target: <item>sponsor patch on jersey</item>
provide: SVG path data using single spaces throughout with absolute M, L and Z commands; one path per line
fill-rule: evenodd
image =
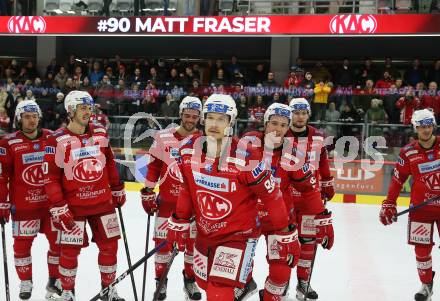
M 306 173 L 310 170 L 310 166 L 309 163 L 305 163 L 302 168 L 302 170 L 305 174 Z
M 94 133 L 104 133 L 105 134 L 107 132 L 106 129 L 102 128 L 95 128 L 94 131 Z
M 40 227 L 40 221 L 38 218 L 37 220 L 17 221 L 13 221 L 12 226 L 13 236 L 16 237 L 31 237 L 35 236 L 39 233 Z
M 91 157 L 96 157 L 101 154 L 99 146 L 88 146 L 86 147 L 81 148 L 73 150 L 72 151 L 72 156 L 74 160 Z
M 208 257 L 202 254 L 194 247 L 193 266 L 194 273 L 200 278 L 205 281 L 207 281 L 208 275 Z
M 107 238 L 109 238 L 118 237 L 120 234 L 120 230 L 118 220 L 116 213 L 112 213 L 104 216 L 101 216 L 101 221 Z
M 56 141 L 59 142 L 70 138 L 71 136 L 67 134 L 60 136 L 56 138 Z
M 440 159 L 436 160 L 435 161 L 418 164 L 419 172 L 422 173 L 426 173 L 434 171 L 440 169 Z
M 225 178 L 207 175 L 194 171 L 193 170 L 193 175 L 195 183 L 199 186 L 203 187 L 210 190 L 224 192 L 228 192 L 229 190 L 229 179 Z
M 243 251 L 239 249 L 222 246 L 218 246 L 216 250 L 211 268 L 210 274 L 208 275 L 229 279 L 234 281 L 236 280 Z
M 23 154 L 22 157 L 23 164 L 41 163 L 44 159 L 44 152 L 33 152 L 35 153 Z
M 397 163 L 402 166 L 404 166 L 404 160 L 399 156 L 397 159 Z
M 433 160 L 434 158 L 434 154 L 431 153 L 427 155 L 428 160 Z
M 246 164 L 245 160 L 240 159 L 238 158 L 230 157 L 226 157 L 226 161 L 227 163 L 231 163 L 236 165 L 244 167 Z
M 194 155 L 195 151 L 194 149 L 190 148 L 185 148 L 180 151 L 181 155 Z
M 6 155 L 6 148 L 2 147 L 0 147 L 0 155 Z
M 55 147 L 50 146 L 46 146 L 45 149 L 45 154 L 55 154 Z
M 86 221 L 75 221 L 75 225 L 73 229 L 72 230 L 68 232 L 64 231 L 60 231 L 59 241 L 58 239 L 59 244 L 68 245 L 82 245 L 84 244 L 85 222 Z
M 162 217 L 156 217 L 155 220 L 155 227 L 154 238 L 166 239 L 167 235 L 168 223 L 168 218 Z
M 21 143 L 24 141 L 21 139 L 11 139 L 13 140 L 9 140 L 8 143 L 9 145 L 18 144 L 16 143 Z
M 252 174 L 255 179 L 259 177 L 265 170 L 265 163 L 266 162 L 262 161 L 252 170 Z
M 170 157 L 171 158 L 178 158 L 180 157 L 179 153 L 179 149 L 177 148 L 170 148 L 170 153 L 169 151 Z
M 415 154 L 418 154 L 418 150 L 409 150 L 411 151 L 407 151 L 405 154 L 407 157 Z
M 419 244 L 423 244 L 428 245 L 432 243 L 432 231 L 433 225 L 429 223 L 423 223 L 411 221 L 408 228 L 408 239 L 409 243 Z

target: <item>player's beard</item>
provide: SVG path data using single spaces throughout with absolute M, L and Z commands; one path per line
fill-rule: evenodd
M 196 123 L 186 122 L 182 122 L 182 127 L 183 127 L 185 131 L 190 132 L 194 131 L 194 130 L 196 127 Z
M 428 142 L 432 139 L 433 135 L 433 133 L 431 133 L 429 137 L 427 139 L 423 139 L 423 137 L 419 137 L 419 141 L 424 142 L 422 143 L 426 143 Z

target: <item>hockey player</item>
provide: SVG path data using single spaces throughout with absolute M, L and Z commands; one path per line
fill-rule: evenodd
M 414 111 L 411 121 L 419 139 L 403 147 L 396 162 L 391 182 L 386 200 L 383 201 L 380 213 L 380 220 L 385 226 L 397 221 L 396 201 L 403 186 L 408 177 L 412 176 L 413 183 L 411 188 L 410 203 L 415 206 L 433 197 L 439 197 L 440 191 L 437 179 L 440 175 L 440 137 L 432 135 L 437 125 L 433 113 L 427 109 Z M 425 301 L 430 300 L 433 293 L 433 283 L 434 273 L 432 269 L 432 260 L 431 255 L 433 244 L 434 223 L 437 227 L 440 232 L 440 201 L 438 201 L 414 210 L 409 213 L 408 230 L 408 244 L 414 245 L 418 274 L 423 287 L 415 295 L 415 301 Z
M 49 243 L 49 250 L 47 254 L 47 261 L 49 273 L 49 278 L 46 288 L 46 299 L 50 299 L 61 295 L 58 271 L 59 253 L 59 247 L 56 243 L 57 232 L 52 230 L 47 197 L 43 185 L 43 167 L 44 152 L 47 138 L 52 132 L 46 129 L 41 129 L 39 125 L 43 114 L 35 101 L 27 100 L 19 103 L 16 108 L 15 117 L 17 132 L 5 136 L 0 142 L 0 223 L 8 222 L 10 213 L 12 214 L 14 245 L 13 244 L 15 266 L 19 279 L 21 280 L 19 298 L 24 301 L 31 298 L 33 286 L 32 277 L 32 266 L 31 249 L 34 239 L 39 232 L 44 233 Z
M 166 239 L 168 219 L 174 211 L 179 193 L 181 182 L 179 169 L 177 165 L 178 153 L 179 148 L 190 140 L 187 137 L 198 132 L 197 126 L 199 122 L 202 109 L 201 101 L 197 97 L 187 96 L 182 101 L 179 106 L 179 114 L 181 118 L 180 127 L 167 129 L 159 131 L 149 152 L 150 160 L 147 166 L 147 172 L 146 176 L 147 184 L 141 191 L 142 204 L 147 214 L 151 215 L 157 213 L 155 220 L 155 230 L 154 239 L 156 246 Z M 193 248 L 195 233 L 195 223 L 191 223 L 191 229 L 192 229 L 190 238 L 187 243 L 184 259 L 184 268 L 183 275 L 185 296 L 190 300 L 201 300 L 201 294 L 195 282 L 195 277 L 192 266 L 193 262 Z M 168 245 L 155 254 L 155 263 L 156 283 L 158 284 L 161 277 L 171 257 L 172 245 Z M 161 289 L 158 300 L 165 300 L 166 296 L 166 283 Z M 159 196 L 153 192 L 154 187 L 159 182 Z
M 289 189 L 290 184 L 294 186 L 296 190 L 301 192 L 304 199 L 310 202 L 318 202 L 321 200 L 315 177 L 309 169 L 308 163 L 302 162 L 301 166 L 298 164 L 292 168 L 285 167 L 285 164 L 295 165 L 293 158 L 295 156 L 296 144 L 283 148 L 284 138 L 291 124 L 291 111 L 289 106 L 278 103 L 274 103 L 267 108 L 264 117 L 264 132 L 250 132 L 242 136 L 251 139 L 259 139 L 263 146 L 259 148 L 260 156 L 273 175 L 283 194 L 283 198 L 290 217 L 290 223 L 296 225 L 296 219 L 294 215 L 293 203 Z M 259 203 L 259 215 L 262 225 L 262 233 L 265 235 L 267 244 L 267 257 L 269 265 L 269 274 L 265 284 L 265 289 L 260 291 L 260 299 L 266 301 L 277 301 L 284 300 L 287 293 L 292 266 L 278 260 L 271 258 L 271 248 L 273 247 L 268 240 L 268 236 L 272 230 L 265 210 L 263 204 Z M 297 240 L 297 253 L 294 257 L 299 259 L 300 251 L 300 246 Z M 282 158 L 288 160 L 282 162 Z
M 330 250 L 333 247 L 334 237 L 331 214 L 325 207 L 323 200 L 328 201 L 332 199 L 335 193 L 333 185 L 334 181 L 329 168 L 329 162 L 327 151 L 324 145 L 324 137 L 317 129 L 307 124 L 311 114 L 310 106 L 306 99 L 302 98 L 293 98 L 289 105 L 292 111 L 292 125 L 286 136 L 289 138 L 292 137 L 298 146 L 298 158 L 300 153 L 304 153 L 305 158 L 300 159 L 310 164 L 310 169 L 314 171 L 316 178 L 319 182 L 322 199 L 307 199 L 300 192 L 293 189 L 291 191 L 292 195 L 299 228 L 299 239 L 301 243 L 301 253 L 297 269 L 298 284 L 297 285 L 297 300 L 318 300 L 318 294 L 313 290 L 309 284 L 312 261 L 315 256 L 316 250 L 316 244 L 321 244 L 323 248 Z
M 120 182 L 118 173 L 105 128 L 89 122 L 93 106 L 93 99 L 87 92 L 79 91 L 72 91 L 66 96 L 65 107 L 70 120 L 67 127 L 58 129 L 48 140 L 44 157 L 45 187 L 50 203 L 53 224 L 59 231 L 59 243 L 61 247 L 59 269 L 63 292 L 58 301 L 74 301 L 75 278 L 78 262 L 78 256 L 82 248 L 88 246 L 88 239 L 85 227 L 89 223 L 94 240 L 99 250 L 98 263 L 101 274 L 101 281 L 102 287 L 106 287 L 115 280 L 117 259 L 118 239 L 121 237 L 115 207 L 125 204 L 125 196 L 124 185 Z M 102 300 L 124 301 L 117 293 L 113 286 Z
M 194 251 L 194 270 L 199 287 L 205 290 L 208 301 L 223 300 L 221 301 L 244 300 L 253 292 L 248 290 L 246 295 L 235 296 L 234 289 L 245 287 L 246 283 L 250 283 L 254 254 L 258 237 L 256 199 L 260 198 L 265 205 L 274 230 L 267 238 L 274 242 L 273 257 L 293 263 L 297 244 L 296 231 L 289 228 L 288 215 L 279 189 L 276 185 L 270 172 L 262 168 L 263 163 L 254 158 L 254 151 L 239 148 L 237 139 L 229 137 L 237 114 L 235 102 L 229 95 L 212 94 L 206 101 L 203 108 L 204 136 L 194 135 L 189 143 L 180 148 L 181 159 L 179 165 L 183 180 L 175 212 L 170 218 L 167 238 L 182 252 L 189 234 L 190 218 L 194 215 L 197 227 Z M 261 162 L 251 166 L 246 163 L 256 163 Z

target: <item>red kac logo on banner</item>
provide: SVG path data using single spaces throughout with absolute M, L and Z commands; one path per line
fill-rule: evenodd
M 330 22 L 329 26 L 331 33 L 336 34 L 371 34 L 376 32 L 377 26 L 377 22 L 376 18 L 372 15 L 362 15 L 359 14 L 355 15 L 337 15 L 332 18 Z
M 9 19 L 7 26 L 10 33 L 44 33 L 46 30 L 46 22 L 44 18 L 40 16 L 14 16 Z

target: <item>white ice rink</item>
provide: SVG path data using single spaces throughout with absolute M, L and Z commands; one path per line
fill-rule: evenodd
M 321 301 L 399 301 L 413 300 L 413 295 L 420 287 L 416 269 L 413 248 L 406 244 L 406 217 L 400 219 L 397 224 L 386 227 L 382 226 L 378 219 L 379 205 L 337 204 L 329 203 L 328 207 L 333 211 L 335 234 L 335 244 L 331 252 L 319 248 L 311 285 L 319 294 Z M 147 217 L 142 208 L 138 194 L 134 192 L 128 192 L 129 199 L 123 209 L 124 219 L 133 263 L 143 256 L 144 250 Z M 97 263 L 97 248 L 92 244 L 89 248 L 83 250 L 80 256 L 76 287 L 77 301 L 87 301 L 100 290 L 100 278 Z M 44 300 L 47 271 L 46 258 L 47 244 L 43 235 L 35 239 L 33 251 L 34 287 L 32 300 Z M 168 291 L 168 300 L 184 300 L 182 289 L 183 285 L 182 280 L 183 255 L 178 255 L 169 274 Z M 8 260 L 11 295 L 11 300 L 17 301 L 19 282 L 13 266 L 13 255 L 10 222 L 7 227 Z M 254 277 L 259 287 L 263 287 L 267 272 L 267 266 L 265 258 L 265 244 L 263 239 L 258 246 L 255 260 Z M 120 295 L 128 301 L 134 300 L 129 276 L 117 286 Z M 147 300 L 152 300 L 154 285 L 154 263 L 152 259 L 148 263 L 148 273 Z M 123 243 L 120 239 L 118 275 L 128 267 Z M 138 296 L 140 296 L 142 287 L 142 277 L 143 265 L 135 273 Z M 433 251 L 433 270 L 440 268 L 440 251 L 436 246 Z M 0 269 L 0 300 L 5 300 L 3 263 Z M 292 276 L 289 300 L 294 300 L 296 277 Z M 434 287 L 434 300 L 440 300 L 440 280 Z M 257 294 L 249 300 L 258 300 Z M 439 242 L 437 232 L 434 239 Z M 154 246 L 150 240 L 150 249 Z

